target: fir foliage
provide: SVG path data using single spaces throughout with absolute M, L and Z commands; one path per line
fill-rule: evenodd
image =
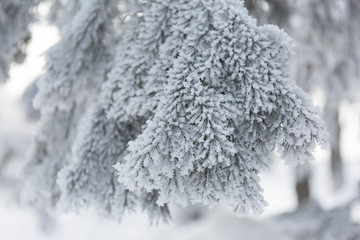
M 315 117 L 318 113 L 305 98 L 305 94 L 291 83 L 286 82 L 287 66 L 292 48 L 290 40 L 284 32 L 273 26 L 257 27 L 241 3 L 229 1 L 193 1 L 194 6 L 178 12 L 187 21 L 171 22 L 175 29 L 182 29 L 182 43 L 171 45 L 179 49 L 177 54 L 168 67 L 167 76 L 158 79 L 167 79 L 153 117 L 148 120 L 143 132 L 133 141 L 129 143 L 129 153 L 125 158 L 125 163 L 117 165 L 120 175 L 119 180 L 131 189 L 145 188 L 147 191 L 160 190 L 159 205 L 173 201 L 185 206 L 198 202 L 213 206 L 220 202 L 233 206 L 238 213 L 261 212 L 264 202 L 259 184 L 258 173 L 267 168 L 269 153 L 277 147 L 282 153 L 285 160 L 292 164 L 303 163 L 311 159 L 311 154 L 317 141 L 321 144 L 325 144 L 326 133 L 322 121 Z M 168 59 L 168 53 L 176 50 L 169 50 L 166 39 L 164 44 L 160 46 L 159 62 L 165 62 L 162 58 Z M 129 107 L 124 101 L 122 105 Z
M 196 203 L 203 203 L 211 207 L 221 203 L 230 206 L 239 214 L 260 213 L 266 204 L 259 181 L 259 173 L 268 168 L 270 153 L 276 149 L 281 152 L 284 160 L 291 165 L 301 164 L 313 159 L 311 154 L 317 143 L 325 147 L 327 134 L 317 111 L 307 99 L 306 94 L 293 83 L 288 81 L 288 66 L 293 49 L 291 40 L 284 31 L 273 25 L 256 26 L 256 20 L 250 17 L 242 1 L 228 0 L 200 0 L 194 1 L 180 0 L 122 1 L 120 5 L 113 1 L 83 0 L 71 24 L 63 28 L 61 41 L 47 52 L 46 72 L 38 84 L 39 90 L 35 102 L 41 113 L 41 127 L 36 138 L 28 167 L 29 183 L 36 190 L 39 203 L 52 206 L 57 204 L 61 195 L 62 203 L 70 210 L 85 206 L 95 206 L 101 213 L 119 220 L 126 211 L 133 211 L 139 204 L 155 222 L 160 219 L 167 220 L 170 215 L 167 203 L 173 202 L 186 206 Z M 121 29 L 115 29 L 116 19 L 121 19 Z
M 113 47 L 113 30 L 108 26 L 116 14 L 114 1 L 91 0 L 81 2 L 81 8 L 69 24 L 74 20 L 75 24 L 69 25 L 58 43 L 47 52 L 47 59 L 46 72 L 38 82 L 39 90 L 35 100 L 35 105 L 41 111 L 40 127 L 34 141 L 25 172 L 27 177 L 26 184 L 37 193 L 30 200 L 34 203 L 50 210 L 57 205 L 60 198 L 61 192 L 57 182 L 57 174 L 71 158 L 71 149 L 75 138 L 79 120 L 88 107 L 95 102 L 94 96 L 98 92 L 108 70 L 111 59 L 111 52 L 107 50 L 108 44 Z M 107 40 L 103 37 L 110 34 Z

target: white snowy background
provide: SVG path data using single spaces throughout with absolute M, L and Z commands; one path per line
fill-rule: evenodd
M 79 214 L 71 213 L 64 213 L 59 210 L 58 218 L 51 229 L 43 231 L 36 215 L 31 209 L 19 206 L 15 198 L 10 193 L 12 189 L 5 189 L 0 186 L 0 240 L 41 240 L 45 239 L 58 240 L 95 240 L 99 239 L 144 240 L 187 240 L 244 239 L 249 240 L 268 239 L 290 239 L 281 233 L 279 227 L 274 224 L 269 217 L 296 209 L 295 179 L 294 168 L 287 166 L 275 157 L 271 170 L 262 175 L 261 184 L 264 188 L 264 195 L 269 204 L 261 218 L 238 218 L 229 211 L 221 207 L 206 211 L 205 216 L 197 221 L 185 223 L 181 222 L 182 210 L 177 208 L 173 215 L 173 221 L 168 224 L 161 224 L 157 226 L 150 226 L 146 215 L 139 213 L 129 214 L 119 223 L 104 219 L 98 216 L 92 208 Z M 21 150 L 18 161 L 14 165 L 14 176 L 19 175 L 19 165 L 24 164 L 26 152 L 29 148 L 31 139 L 37 128 L 36 123 L 27 121 L 23 110 L 19 104 L 20 98 L 28 85 L 41 73 L 44 62 L 43 52 L 56 42 L 58 36 L 55 28 L 50 27 L 45 23 L 32 26 L 33 38 L 28 49 L 28 55 L 25 63 L 19 66 L 13 65 L 10 74 L 10 80 L 4 85 L 0 87 L 0 150 L 10 146 Z M 318 149 L 315 154 L 316 159 L 313 163 L 314 173 L 311 181 L 313 194 L 326 210 L 342 204 L 346 202 L 356 195 L 360 178 L 360 103 L 351 104 L 343 103 L 341 110 L 341 123 L 343 127 L 342 139 L 342 154 L 345 161 L 345 172 L 346 182 L 343 188 L 336 192 L 332 189 L 330 177 L 329 152 Z M 313 97 L 314 103 L 320 107 L 323 103 L 323 96 L 316 92 Z M 360 207 L 354 207 L 353 212 L 354 221 L 360 222 Z

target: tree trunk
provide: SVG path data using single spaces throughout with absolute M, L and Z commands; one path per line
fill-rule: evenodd
M 333 180 L 333 184 L 335 189 L 339 189 L 342 185 L 344 180 L 343 177 L 343 169 L 341 156 L 340 149 L 340 139 L 341 129 L 339 121 L 339 109 L 338 109 L 334 112 L 334 116 L 333 122 L 334 120 L 333 128 L 331 131 L 334 135 L 330 138 L 334 138 L 333 139 L 331 143 L 331 169 Z
M 311 174 L 311 166 L 308 164 L 306 165 L 299 166 L 295 169 L 296 173 L 296 190 L 298 203 L 298 207 L 302 206 L 310 200 L 310 184 L 309 182 Z
M 341 154 L 340 143 L 341 128 L 339 120 L 339 103 L 335 105 L 331 106 L 332 104 L 327 103 L 325 110 L 325 119 L 327 122 L 330 135 L 331 153 L 331 171 L 333 183 L 334 190 L 341 188 L 344 180 Z

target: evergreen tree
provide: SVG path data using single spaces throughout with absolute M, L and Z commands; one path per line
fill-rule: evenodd
M 323 115 L 330 133 L 331 155 L 331 166 L 333 177 L 333 185 L 337 188 L 341 186 L 344 180 L 340 145 L 341 127 L 339 120 L 340 106 L 344 99 L 351 102 L 359 100 L 360 74 L 358 66 L 360 55 L 358 40 L 360 36 L 359 29 L 359 1 L 347 0 L 317 0 L 291 1 L 265 0 L 261 1 L 245 0 L 247 6 L 252 14 L 262 23 L 273 23 L 286 29 L 295 41 L 297 54 L 293 61 L 291 76 L 305 91 L 309 92 L 315 88 L 319 88 L 324 94 L 325 98 Z
M 130 153 L 125 159 L 125 163 L 117 166 L 120 173 L 120 179 L 131 189 L 144 188 L 150 191 L 156 189 L 160 191 L 159 205 L 172 200 L 184 206 L 198 202 L 212 206 L 220 202 L 233 206 L 239 213 L 252 211 L 260 213 L 264 202 L 258 182 L 258 173 L 267 167 L 269 152 L 276 147 L 283 153 L 283 157 L 290 163 L 304 162 L 311 158 L 310 153 L 314 149 L 315 139 L 324 144 L 324 131 L 322 122 L 313 117 L 317 114 L 305 98 L 302 91 L 285 81 L 287 64 L 291 50 L 290 42 L 285 33 L 272 26 L 257 27 L 241 4 L 230 1 L 199 1 L 183 15 L 188 20 L 181 28 L 186 36 L 178 54 L 168 72 L 169 76 L 153 118 L 147 122 L 145 129 L 129 146 Z
M 308 73 L 307 78 L 299 82 L 305 82 L 307 86 L 319 86 L 324 93 L 325 98 L 324 115 L 330 133 L 331 155 L 331 165 L 334 183 L 335 188 L 340 187 L 344 180 L 340 145 L 341 127 L 339 120 L 340 105 L 343 100 L 354 101 L 359 99 L 360 79 L 360 73 L 357 66 L 360 60 L 360 54 L 358 40 L 360 35 L 359 28 L 359 4 L 352 0 L 330 1 L 313 1 L 309 0 L 302 3 L 301 7 L 303 11 L 299 12 L 299 16 L 304 19 L 302 28 L 306 30 L 302 35 L 294 37 L 302 41 L 302 49 L 308 49 L 303 52 L 306 53 L 313 52 L 305 58 L 300 56 L 298 59 L 304 59 L 301 65 L 310 67 Z
M 0 83 L 7 81 L 9 68 L 12 62 L 21 63 L 24 59 L 26 55 L 25 50 L 26 50 L 26 46 L 31 37 L 30 35 L 29 28 L 30 23 L 32 23 L 34 19 L 34 15 L 32 14 L 31 9 L 36 6 L 36 2 L 33 0 L 2 0 L 0 4 L 0 46 L 1 44 L 0 53 Z
M 111 59 L 111 52 L 107 50 L 108 44 L 113 46 L 113 40 L 112 20 L 116 14 L 116 9 L 113 1 L 90 0 L 92 1 L 82 1 L 81 8 L 72 21 L 75 23 L 67 25 L 61 40 L 47 52 L 47 71 L 38 82 L 39 91 L 34 101 L 41 112 L 41 126 L 35 139 L 29 158 L 29 162 L 25 170 L 27 177 L 26 183 L 38 193 L 30 200 L 41 206 L 50 208 L 56 205 L 60 197 L 60 189 L 56 181 L 58 172 L 71 157 L 71 149 L 80 117 L 83 113 L 94 101 L 93 96 L 95 96 L 109 68 L 108 64 Z M 109 33 L 109 39 L 104 38 Z
M 96 103 L 95 109 L 90 109 L 89 115 L 84 118 L 84 129 L 78 132 L 85 135 L 79 137 L 80 146 L 74 146 L 74 160 L 69 166 L 65 168 L 60 178 L 64 181 L 65 200 L 74 199 L 73 201 L 91 203 L 93 199 L 107 215 L 120 219 L 124 210 L 134 210 L 138 200 L 146 211 L 147 209 L 152 219 L 162 217 L 166 220 L 169 215 L 167 206 L 159 207 L 155 204 L 158 194 L 156 190 L 148 193 L 140 191 L 136 194 L 130 191 L 116 181 L 117 175 L 113 166 L 125 154 L 128 142 L 136 137 L 139 133 L 144 120 L 140 118 L 134 118 L 127 112 L 134 109 L 126 109 L 123 116 L 128 118 L 121 122 L 106 118 L 106 107 L 101 100 Z M 127 90 L 121 88 L 123 95 L 118 95 L 125 98 L 129 94 L 133 94 L 135 99 L 137 91 L 142 91 L 138 84 L 147 73 L 156 52 L 157 46 L 161 41 L 161 34 L 156 42 L 153 38 L 153 31 L 163 22 L 166 15 L 166 5 L 159 2 L 143 9 L 137 5 L 132 5 L 131 11 L 127 14 L 133 17 L 123 31 L 113 68 L 109 75 L 109 83 L 105 83 L 103 99 L 107 99 L 109 86 L 116 86 L 120 84 Z M 136 16 L 139 10 L 144 10 L 142 19 Z M 131 96 L 125 99 L 132 101 Z M 139 82 L 133 80 L 137 78 Z M 74 205 L 78 207 L 79 203 Z
M 275 149 L 281 152 L 283 160 L 292 165 L 308 162 L 317 143 L 325 147 L 327 134 L 318 112 L 307 99 L 307 95 L 292 82 L 287 81 L 290 57 L 293 50 L 292 42 L 284 31 L 273 25 L 257 26 L 254 18 L 249 17 L 243 1 L 227 0 L 201 0 L 195 1 L 179 0 L 123 1 L 121 6 L 115 1 L 82 0 L 74 18 L 60 32 L 62 40 L 47 52 L 46 74 L 38 82 L 39 91 L 34 102 L 41 111 L 41 127 L 35 141 L 27 169 L 29 185 L 36 189 L 35 200 L 42 206 L 54 207 L 62 199 L 62 204 L 71 209 L 94 205 L 104 214 L 120 220 L 124 212 L 134 210 L 138 203 L 149 213 L 151 219 L 169 218 L 168 203 L 175 202 L 185 206 L 196 203 L 203 203 L 209 206 L 220 204 L 230 205 L 238 214 L 254 212 L 259 214 L 266 203 L 262 196 L 258 174 L 268 168 L 270 153 Z M 120 29 L 116 29 L 117 20 L 121 20 Z

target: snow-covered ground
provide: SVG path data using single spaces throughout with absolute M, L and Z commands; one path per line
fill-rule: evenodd
M 21 240 L 25 238 L 29 240 L 90 240 L 105 239 L 110 240 L 114 239 L 143 240 L 197 240 L 206 239 L 210 240 L 237 239 L 241 236 L 246 236 L 246 240 L 258 240 L 262 239 L 273 240 L 290 239 L 284 237 L 276 227 L 267 220 L 265 216 L 269 216 L 292 210 L 295 206 L 295 195 L 292 185 L 294 181 L 291 173 L 293 169 L 283 166 L 281 162 L 276 162 L 275 167 L 263 176 L 262 180 L 265 190 L 264 194 L 269 203 L 263 216 L 259 219 L 239 218 L 235 216 L 228 210 L 220 208 L 206 211 L 205 216 L 198 221 L 190 222 L 186 224 L 179 222 L 175 213 L 173 223 L 150 226 L 146 215 L 139 213 L 129 214 L 119 223 L 99 217 L 93 209 L 85 210 L 78 215 L 73 213 L 59 214 L 55 228 L 48 232 L 42 232 L 37 216 L 29 209 L 19 207 L 6 201 L 5 197 L 0 198 L 0 240 Z M 315 173 L 314 184 L 316 188 L 318 200 L 326 207 L 334 206 L 339 202 L 350 198 L 356 192 L 356 186 L 351 184 L 336 194 L 328 189 L 326 169 L 326 161 L 315 164 Z M 359 164 L 354 162 L 346 165 L 346 175 L 351 178 L 346 179 L 353 182 L 360 179 Z M 358 212 L 354 219 L 360 220 Z

